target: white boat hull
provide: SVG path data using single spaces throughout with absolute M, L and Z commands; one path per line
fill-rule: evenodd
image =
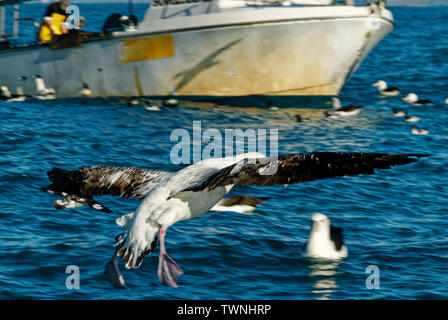
M 172 19 L 171 27 L 160 27 L 164 21 L 156 21 L 151 28 L 133 33 L 121 33 L 113 38 L 85 42 L 80 47 L 52 50 L 47 45 L 0 51 L 0 79 L 2 85 L 7 85 L 13 92 L 15 87 L 22 86 L 27 94 L 35 94 L 35 89 L 32 74 L 40 74 L 47 86 L 55 89 L 58 98 L 79 97 L 84 82 L 88 84 L 93 97 L 125 96 L 176 97 L 205 99 L 209 98 L 258 96 L 277 97 L 304 97 L 336 96 L 349 78 L 367 55 L 393 28 L 393 22 L 381 15 L 368 15 L 366 8 L 358 8 L 364 15 L 351 13 L 344 18 L 342 14 L 321 18 L 290 14 L 284 18 L 276 12 L 270 19 L 265 15 L 258 20 L 249 14 L 253 20 L 245 22 L 241 17 L 238 23 L 216 23 L 212 27 L 205 21 L 179 29 L 174 22 L 180 23 L 182 18 Z M 286 8 L 266 8 L 262 10 L 283 10 Z M 20 81 L 19 76 L 27 76 L 27 81 Z M 143 47 L 148 53 L 136 52 Z

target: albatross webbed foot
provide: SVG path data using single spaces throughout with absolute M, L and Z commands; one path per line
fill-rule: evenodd
M 158 275 L 159 279 L 164 285 L 174 287 L 178 287 L 177 280 L 183 273 L 182 269 L 178 265 L 167 253 L 165 248 L 164 239 L 166 230 L 162 227 L 159 232 L 160 245 L 160 249 L 158 271 Z
M 123 276 L 122 276 L 118 267 L 117 258 L 115 253 L 114 256 L 106 265 L 105 268 L 104 273 L 110 282 L 115 288 L 120 289 L 128 289 L 128 288 L 125 283 Z

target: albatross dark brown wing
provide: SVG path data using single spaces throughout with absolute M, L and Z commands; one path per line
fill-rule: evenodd
M 219 171 L 201 183 L 186 189 L 182 191 L 191 191 L 212 190 L 220 186 L 224 186 L 233 184 L 250 185 L 264 185 L 291 184 L 321 179 L 350 175 L 371 174 L 375 173 L 374 169 L 389 169 L 395 165 L 403 165 L 417 161 L 419 157 L 428 156 L 423 154 L 393 154 L 371 153 L 345 153 L 323 152 L 316 152 L 305 154 L 295 154 L 255 159 L 245 159 L 238 162 Z
M 141 199 L 164 178 L 172 174 L 170 173 L 135 167 L 118 167 L 98 166 L 82 167 L 77 170 L 66 170 L 55 168 L 48 172 L 47 174 L 52 183 L 46 188 L 41 188 L 46 192 L 58 194 L 64 196 L 65 200 L 58 205 L 55 202 L 55 207 L 60 208 L 73 206 L 72 202 L 89 205 L 94 209 L 101 211 L 110 212 L 110 210 L 99 204 L 95 201 L 84 201 L 82 202 L 75 200 L 80 198 L 84 199 L 93 200 L 93 196 L 108 195 L 126 197 L 124 198 L 135 197 Z

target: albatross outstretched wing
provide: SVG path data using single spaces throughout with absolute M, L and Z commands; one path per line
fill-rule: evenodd
M 375 173 L 374 169 L 389 169 L 395 165 L 403 165 L 417 161 L 419 157 L 428 156 L 423 154 L 394 154 L 372 153 L 352 153 L 316 152 L 315 153 L 283 155 L 276 157 L 269 157 L 254 159 L 244 159 L 219 171 L 200 183 L 180 191 L 191 191 L 212 190 L 220 186 L 225 186 L 234 184 L 249 185 L 264 185 L 291 184 L 315 180 L 348 175 L 373 174 Z
M 58 194 L 63 196 L 65 200 L 55 200 L 54 204 L 56 208 L 61 209 L 67 207 L 73 207 L 83 205 L 87 205 L 96 210 L 107 212 L 111 212 L 110 210 L 93 200 L 93 196 L 107 195 L 120 196 L 125 198 L 134 197 L 141 199 L 159 183 L 163 179 L 173 174 L 171 173 L 135 167 L 113 167 L 96 165 L 91 167 L 82 167 L 77 170 L 67 170 L 55 168 L 48 172 L 47 174 L 52 183 L 46 188 L 41 188 L 46 192 Z

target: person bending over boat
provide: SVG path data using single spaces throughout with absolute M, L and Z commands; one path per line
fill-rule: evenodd
M 60 35 L 68 32 L 68 28 L 65 26 L 67 17 L 66 8 L 70 5 L 69 0 L 60 0 L 49 5 L 46 10 L 41 26 L 39 33 L 39 40 L 42 44 L 51 41 L 53 35 Z

